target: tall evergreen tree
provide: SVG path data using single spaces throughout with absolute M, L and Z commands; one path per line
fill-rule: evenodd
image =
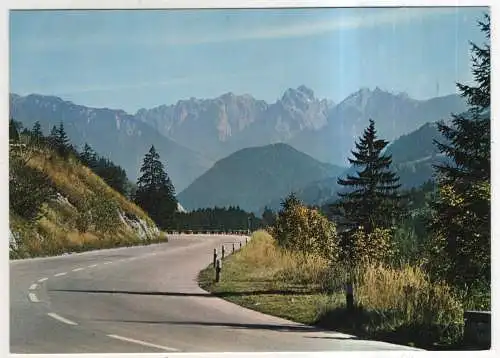
M 480 283 L 489 285 L 491 279 L 490 268 L 491 255 L 490 240 L 491 213 L 490 182 L 490 82 L 490 16 L 485 14 L 484 21 L 479 21 L 479 25 L 488 42 L 481 47 L 472 43 L 472 74 L 475 81 L 474 85 L 456 84 L 459 90 L 470 106 L 468 112 L 452 116 L 451 126 L 441 122 L 438 128 L 447 142 L 435 142 L 439 150 L 451 160 L 446 163 L 435 166 L 438 177 L 438 194 L 433 203 L 434 215 L 430 224 L 433 235 L 431 261 L 436 272 L 457 285 L 468 288 Z
M 20 127 L 18 122 L 14 121 L 15 120 L 11 118 L 9 122 L 9 141 L 15 143 L 19 142 L 20 136 L 19 138 L 19 133 Z
M 32 133 L 33 138 L 39 141 L 43 138 L 43 133 L 41 127 L 41 125 L 39 121 L 36 121 L 33 126 L 31 133 Z
M 91 168 L 93 168 L 95 165 L 97 161 L 97 155 L 96 153 L 91 146 L 87 143 L 85 143 L 83 147 L 82 152 L 80 152 L 79 157 L 83 164 Z
M 135 202 L 146 211 L 159 227 L 166 228 L 172 225 L 177 206 L 177 201 L 175 195 L 175 189 L 160 159 L 160 158 L 153 145 L 145 156 L 140 170 L 141 174 L 137 182 L 137 187 L 135 195 Z
M 58 130 L 56 126 L 54 125 L 52 128 L 48 137 L 48 142 L 50 146 L 54 149 L 57 149 L 58 139 Z
M 369 128 L 365 129 L 363 136 L 355 144 L 356 151 L 350 151 L 355 158 L 349 158 L 350 164 L 361 169 L 357 171 L 355 175 L 349 175 L 344 179 L 338 178 L 338 183 L 348 190 L 337 193 L 340 198 L 335 207 L 337 213 L 352 224 L 363 227 L 366 233 L 370 233 L 376 228 L 387 228 L 391 226 L 399 213 L 401 196 L 398 191 L 400 187 L 399 178 L 389 169 L 392 162 L 391 155 L 383 155 L 382 152 L 389 142 L 377 138 L 374 120 L 370 120 Z
M 273 226 L 275 222 L 276 218 L 276 214 L 269 208 L 266 206 L 264 209 L 262 216 L 262 218 L 264 225 L 271 226 Z
M 64 128 L 64 125 L 62 121 L 61 121 L 58 128 L 56 129 L 55 138 L 55 145 L 56 149 L 60 155 L 65 156 L 67 155 L 72 148 L 71 147 L 69 139 Z

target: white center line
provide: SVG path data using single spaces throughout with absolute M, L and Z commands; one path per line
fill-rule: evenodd
M 35 282 L 34 284 L 33 284 L 28 288 L 31 290 L 36 290 L 38 286 Z
M 76 272 L 83 270 L 85 268 L 83 268 L 79 267 L 81 268 L 76 268 L 71 271 Z
M 107 335 L 108 337 L 113 338 L 124 341 L 139 344 L 145 346 L 156 348 L 168 351 L 180 351 L 178 350 L 170 347 L 158 345 L 155 344 L 142 341 L 121 336 L 115 335 Z
M 49 279 L 46 277 L 39 279 L 38 282 L 43 282 Z
M 56 277 L 63 276 L 67 274 L 67 272 L 60 272 L 62 273 L 58 273 L 54 275 Z
M 92 264 L 94 265 L 90 265 L 87 267 L 92 268 L 97 266 L 97 264 Z
M 29 295 L 28 295 L 31 302 L 40 302 L 37 297 L 34 293 L 29 293 Z
M 71 325 L 77 325 L 77 323 L 76 323 L 58 315 L 55 313 L 47 313 L 47 315 L 66 324 Z
M 110 261 L 106 261 L 108 262 L 104 262 L 104 265 L 107 265 L 113 263 Z

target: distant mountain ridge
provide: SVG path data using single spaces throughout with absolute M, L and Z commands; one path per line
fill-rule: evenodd
M 268 204 L 272 198 L 287 194 L 313 181 L 340 174 L 344 168 L 329 164 L 320 162 L 286 144 L 279 143 L 265 146 L 242 149 L 219 161 L 209 170 L 197 179 L 187 188 L 177 196 L 179 201 L 187 210 L 206 207 L 238 206 L 247 211 L 258 212 L 260 208 Z
M 162 160 L 166 161 L 168 172 L 177 190 L 181 190 L 211 166 L 212 162 L 201 155 L 161 135 L 153 128 L 137 120 L 132 116 L 121 110 L 114 110 L 106 108 L 91 108 L 74 104 L 54 96 L 31 95 L 25 96 L 10 94 L 10 116 L 23 123 L 24 127 L 31 128 L 36 121 L 40 122 L 44 133 L 48 134 L 54 125 L 58 126 L 61 121 L 64 123 L 65 129 L 72 143 L 80 147 L 86 142 L 90 145 L 99 153 L 107 157 L 125 169 L 129 178 L 134 181 L 138 176 L 143 157 L 151 145 L 155 146 Z
M 429 122 L 412 132 L 398 138 L 388 145 L 384 153 L 392 155 L 392 168 L 400 178 L 400 182 L 403 189 L 407 189 L 420 186 L 427 181 L 434 179 L 434 170 L 433 165 L 447 161 L 434 144 L 434 140 L 441 142 L 445 142 L 444 138 L 438 130 L 437 122 Z M 338 176 L 333 176 L 318 181 L 312 182 L 296 191 L 298 197 L 307 204 L 321 206 L 335 200 L 338 192 L 341 188 L 337 183 Z M 340 176 L 344 177 L 348 174 L 355 174 L 356 169 L 353 166 L 345 169 Z M 276 197 L 270 205 L 274 210 L 279 208 L 281 198 Z
M 141 109 L 134 115 L 137 119 L 152 126 L 165 136 L 188 146 L 193 150 L 205 153 L 215 159 L 220 159 L 240 149 L 253 146 L 258 146 L 287 141 L 304 129 L 318 129 L 326 125 L 329 110 L 333 107 L 333 103 L 325 99 L 320 100 L 315 97 L 312 90 L 303 85 L 295 89 L 287 89 L 279 100 L 272 104 L 256 99 L 248 94 L 236 95 L 230 92 L 213 99 L 198 99 L 194 98 L 179 101 L 174 105 L 164 105 L 149 109 Z
M 368 124 L 369 119 L 373 119 L 376 125 L 378 136 L 388 141 L 392 141 L 403 135 L 411 132 L 428 122 L 433 122 L 451 117 L 451 113 L 460 113 L 466 111 L 466 103 L 459 95 L 451 95 L 424 100 L 416 100 L 403 93 L 392 94 L 377 87 L 373 90 L 363 88 L 349 96 L 330 111 L 328 119 L 328 124 L 318 131 L 304 131 L 288 142 L 294 147 L 322 161 L 340 164 L 345 164 L 355 141 L 362 133 Z
M 464 100 L 455 94 L 424 100 L 414 100 L 405 93 L 391 93 L 377 87 L 373 89 L 363 88 L 353 93 L 337 104 L 325 99 L 318 99 L 312 89 L 302 85 L 294 89 L 289 87 L 274 104 L 259 100 L 247 94 L 237 95 L 230 92 L 213 99 L 196 99 L 182 100 L 172 105 L 164 105 L 149 109 L 141 109 L 135 115 L 137 119 L 154 127 L 163 135 L 207 156 L 214 160 L 221 159 L 240 149 L 276 143 L 285 143 L 322 161 L 340 165 L 344 165 L 354 138 L 358 137 L 366 126 L 370 118 L 375 120 L 381 136 L 391 141 L 418 128 L 425 123 L 449 117 L 451 113 L 463 112 L 466 107 Z
M 244 148 L 263 146 L 276 143 L 286 143 L 322 162 L 344 166 L 355 139 L 362 133 L 370 118 L 375 120 L 377 129 L 381 137 L 391 141 L 418 128 L 425 123 L 449 117 L 451 112 L 460 113 L 465 107 L 465 102 L 456 94 L 423 101 L 412 99 L 406 94 L 392 94 L 377 87 L 373 91 L 364 87 L 336 105 L 329 100 L 316 98 L 313 90 L 303 85 L 294 89 L 288 88 L 276 102 L 271 104 L 247 94 L 237 95 L 229 92 L 214 99 L 199 99 L 193 98 L 179 101 L 173 105 L 164 105 L 149 109 L 142 109 L 133 115 L 119 109 L 93 108 L 78 105 L 54 96 L 31 95 L 25 96 L 10 94 L 10 115 L 30 127 L 39 119 L 46 133 L 55 125 L 63 121 L 71 140 L 78 145 L 88 142 L 95 149 L 124 168 L 130 179 L 135 180 L 144 154 L 153 143 L 167 165 L 166 166 L 179 193 L 212 166 L 216 161 Z

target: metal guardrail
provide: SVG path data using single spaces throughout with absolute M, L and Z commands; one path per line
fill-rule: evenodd
M 208 235 L 212 234 L 213 235 L 243 235 L 241 234 L 249 235 L 249 234 L 248 230 L 237 230 L 227 231 L 207 230 L 182 230 L 178 231 L 166 231 L 167 234 L 172 235 L 182 235 L 180 234 L 189 235 L 204 235 L 202 234 Z

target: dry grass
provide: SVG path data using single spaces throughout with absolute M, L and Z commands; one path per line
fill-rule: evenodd
M 307 266 L 307 262 L 311 257 L 298 255 L 279 249 L 275 244 L 273 238 L 266 232 L 260 231 L 254 233 L 250 242 L 239 251 L 224 260 L 221 280 L 218 284 L 214 283 L 214 272 L 213 267 L 209 267 L 201 272 L 199 278 L 200 285 L 205 289 L 233 302 L 255 310 L 308 324 L 314 323 L 322 312 L 322 307 L 330 304 L 339 298 L 335 295 L 329 295 L 322 292 L 317 282 L 307 281 L 304 277 L 317 277 L 316 268 L 322 272 L 325 267 L 320 267 L 315 259 L 307 275 L 297 276 L 301 279 L 291 280 L 287 278 L 293 273 L 293 267 L 302 267 Z
M 292 252 L 280 249 L 268 232 L 255 232 L 250 243 L 239 252 L 225 260 L 221 281 L 214 284 L 214 270 L 210 267 L 200 273 L 199 281 L 202 287 L 228 300 L 256 310 L 308 324 L 316 324 L 370 338 L 417 346 L 429 349 L 436 342 L 454 344 L 461 334 L 463 308 L 449 287 L 442 283 L 433 283 L 421 268 L 408 265 L 398 269 L 378 264 L 366 264 L 354 270 L 348 264 L 329 267 L 327 261 L 314 255 Z M 348 277 L 353 277 L 355 284 L 355 301 L 359 308 L 355 313 L 346 311 L 343 287 Z
M 450 287 L 443 283 L 432 283 L 429 278 L 421 268 L 407 265 L 400 269 L 396 269 L 382 265 L 368 264 L 357 273 L 358 286 L 356 292 L 357 301 L 364 307 L 380 311 L 396 311 L 402 313 L 402 319 L 408 322 L 431 323 L 460 322 L 463 310 L 459 300 L 454 295 Z
M 36 153 L 28 164 L 33 167 L 43 171 L 47 174 L 61 193 L 66 196 L 71 203 L 76 206 L 81 201 L 97 193 L 116 202 L 119 207 L 127 213 L 135 215 L 153 225 L 152 221 L 143 210 L 106 184 L 103 179 L 92 172 L 92 170 L 80 164 L 72 158 L 67 161 L 54 155 L 50 156 L 45 153 Z
M 96 232 L 92 226 L 85 232 L 80 232 L 77 228 L 77 222 L 79 215 L 83 212 L 94 197 L 115 203 L 123 212 L 145 220 L 148 225 L 154 225 L 153 221 L 138 207 L 122 195 L 111 188 L 88 168 L 80 164 L 75 158 L 63 159 L 54 154 L 47 151 L 41 151 L 35 153 L 27 164 L 47 174 L 52 184 L 60 194 L 67 198 L 70 204 L 54 200 L 43 205 L 40 218 L 34 222 L 29 222 L 12 214 L 10 216 L 10 225 L 12 229 L 19 237 L 17 249 L 11 252 L 11 258 L 19 258 L 62 254 L 62 253 L 120 246 L 128 246 L 153 242 L 167 241 L 166 235 L 162 234 L 157 238 L 146 242 L 140 240 L 132 229 L 120 222 L 113 224 L 113 229 L 106 233 Z

